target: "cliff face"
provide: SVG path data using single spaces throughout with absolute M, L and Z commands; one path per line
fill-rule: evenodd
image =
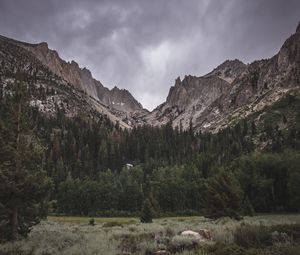
M 232 61 L 226 61 L 215 69 L 210 73 L 202 77 L 187 76 L 181 81 L 179 77 L 176 80 L 174 86 L 170 88 L 169 94 L 165 103 L 156 108 L 153 112 L 146 116 L 145 119 L 148 123 L 155 125 L 163 125 L 171 120 L 174 127 L 178 126 L 183 129 L 188 128 L 191 122 L 195 125 L 202 114 L 212 103 L 222 96 L 229 93 L 232 87 L 231 83 L 245 70 L 246 65 L 239 61 L 234 60 Z
M 215 132 L 254 112 L 262 110 L 265 107 L 273 104 L 287 94 L 295 90 L 299 90 L 300 82 L 300 26 L 298 26 L 296 33 L 286 40 L 279 53 L 270 59 L 257 61 L 247 65 L 238 60 L 226 61 L 208 74 L 202 77 L 187 76 L 181 81 L 178 77 L 174 85 L 170 90 L 166 102 L 159 106 L 151 113 L 145 117 L 145 121 L 150 124 L 157 126 L 164 124 L 171 121 L 173 126 L 185 129 L 192 123 L 196 130 Z

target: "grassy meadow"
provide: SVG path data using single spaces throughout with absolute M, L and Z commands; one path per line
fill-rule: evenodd
M 95 218 L 95 226 L 89 224 L 90 218 L 86 217 L 77 217 L 49 216 L 48 219 L 35 226 L 27 238 L 13 243 L 0 244 L 0 255 L 17 254 L 37 254 L 41 255 L 60 254 L 64 254 L 68 255 L 75 254 L 101 254 L 105 255 L 128 254 L 154 254 L 159 250 L 168 250 L 169 254 L 222 254 L 218 253 L 210 252 L 208 248 L 218 243 L 229 245 L 234 244 L 234 235 L 236 230 L 241 226 L 273 226 L 287 224 L 300 224 L 300 214 L 296 215 L 263 215 L 251 217 L 246 217 L 240 221 L 231 220 L 230 218 L 222 218 L 218 220 L 212 220 L 202 217 L 175 217 L 155 219 L 153 223 L 145 224 L 140 223 L 138 218 Z M 180 236 L 181 231 L 189 229 L 196 231 L 203 228 L 210 229 L 213 234 L 212 240 L 195 245 L 195 240 L 189 237 Z M 241 254 L 233 248 L 228 254 Z

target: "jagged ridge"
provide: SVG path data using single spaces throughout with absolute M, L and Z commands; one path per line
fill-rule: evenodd
M 278 54 L 270 59 L 257 61 L 247 65 L 238 60 L 228 60 L 206 75 L 202 77 L 186 76 L 181 82 L 180 77 L 176 79 L 175 84 L 170 90 L 166 102 L 157 107 L 154 111 L 145 117 L 145 121 L 150 124 L 157 126 L 165 124 L 171 121 L 173 126 L 185 129 L 189 127 L 191 123 L 198 130 L 215 132 L 232 124 L 237 120 L 244 118 L 253 113 L 273 104 L 287 94 L 295 90 L 299 90 L 300 80 L 300 38 L 300 26 L 299 24 L 296 33 L 286 40 Z

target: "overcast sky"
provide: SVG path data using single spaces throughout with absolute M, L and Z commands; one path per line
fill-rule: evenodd
M 96 0 L 0 0 L 0 34 L 20 40 L 34 43 L 43 41 L 47 41 L 50 48 L 57 50 L 61 57 L 66 60 L 75 60 L 81 66 L 90 69 L 94 77 L 110 88 L 116 85 L 120 88 L 126 88 L 147 108 L 151 110 L 164 101 L 176 77 L 188 74 L 202 76 L 227 59 L 239 59 L 246 63 L 258 59 L 270 57 L 275 54 L 288 36 L 294 32 L 300 19 L 300 0 Z

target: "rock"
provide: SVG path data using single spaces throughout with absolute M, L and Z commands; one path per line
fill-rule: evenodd
M 186 236 L 193 237 L 193 239 L 202 240 L 200 241 L 211 240 L 212 238 L 212 234 L 211 230 L 207 229 L 200 229 L 198 232 L 190 230 L 186 230 L 182 232 L 181 231 L 181 236 Z
M 180 235 L 185 236 L 189 236 L 194 237 L 198 239 L 201 239 L 202 238 L 200 234 L 197 232 L 190 230 L 186 230 L 180 233 L 182 234 Z
M 201 229 L 200 228 L 199 233 L 202 237 L 203 238 L 208 239 L 206 240 L 211 240 L 212 238 L 212 231 L 208 229 Z
M 198 241 L 201 242 L 206 240 L 207 238 L 200 234 L 200 233 L 190 230 L 186 230 L 182 232 L 181 231 L 181 236 L 186 236 L 191 237 L 194 241 Z

